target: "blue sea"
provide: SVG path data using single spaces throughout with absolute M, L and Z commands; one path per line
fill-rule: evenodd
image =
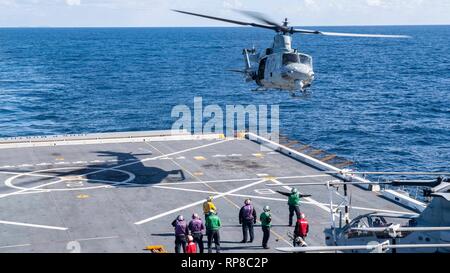
M 450 157 L 450 26 L 381 26 L 377 27 L 319 27 L 318 30 L 344 32 L 392 34 L 403 34 L 413 36 L 409 40 L 303 36 L 294 36 L 294 47 L 313 56 L 316 79 L 307 97 L 292 98 L 286 91 L 253 92 L 254 84 L 245 83 L 241 75 L 228 72 L 227 68 L 243 68 L 242 49 L 254 46 L 261 50 L 271 44 L 274 35 L 270 31 L 248 28 L 82 28 L 76 29 L 26 28 L 0 29 L 0 137 L 122 131 L 169 129 L 175 120 L 171 115 L 172 107 L 179 104 L 193 105 L 193 96 L 202 96 L 204 104 L 228 105 L 233 104 L 278 104 L 280 108 L 280 129 L 285 135 L 355 161 L 359 170 L 410 171 L 449 171 Z

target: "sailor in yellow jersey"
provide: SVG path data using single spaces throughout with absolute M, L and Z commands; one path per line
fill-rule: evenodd
M 217 211 L 216 207 L 212 201 L 213 197 L 211 196 L 209 196 L 203 204 L 203 209 L 205 216 L 205 220 L 209 214 L 211 210 L 216 211 Z

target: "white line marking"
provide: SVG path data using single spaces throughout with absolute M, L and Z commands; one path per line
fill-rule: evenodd
M 67 162 L 56 162 L 55 165 L 60 165 L 69 164 Z
M 23 226 L 39 228 L 47 229 L 60 230 L 64 231 L 68 229 L 68 228 L 52 226 L 43 225 L 39 225 L 26 223 L 16 222 L 4 221 L 0 220 L 0 224 L 12 225 Z
M 12 172 L 0 171 L 0 173 L 5 174 L 22 175 L 33 176 L 42 177 L 53 178 L 56 176 L 47 175 L 43 175 L 31 172 L 32 173 L 22 172 L 24 173 L 20 172 Z
M 31 244 L 22 244 L 20 245 L 14 245 L 0 246 L 0 249 L 10 248 L 23 247 L 27 246 L 31 246 Z
M 47 186 L 67 181 L 59 177 L 60 180 L 41 185 L 31 188 L 24 188 L 13 185 L 12 181 L 18 177 L 25 176 L 39 172 L 46 171 L 62 170 L 71 169 L 75 169 L 78 167 L 64 167 L 62 168 L 57 168 L 45 170 L 40 170 L 29 173 L 21 173 L 18 175 L 9 178 L 4 182 L 6 186 L 13 188 L 19 189 L 19 191 L 14 192 L 6 194 L 0 195 L 0 198 L 3 198 L 12 195 L 20 194 Z M 130 177 L 124 181 L 119 181 L 115 182 L 111 181 L 112 182 L 110 186 L 115 186 L 119 185 L 128 184 L 135 179 L 135 175 L 133 173 L 122 170 L 115 169 L 109 168 L 114 171 L 126 174 Z M 108 186 L 103 185 L 101 186 L 97 186 L 80 188 L 64 189 L 47 189 L 42 191 L 38 191 L 34 193 L 46 192 L 59 191 L 85 190 L 89 190 L 99 188 L 105 188 Z M 103 170 L 103 168 L 90 167 L 89 169 L 99 170 Z M 91 179 L 82 178 L 81 181 L 87 180 Z M 84 177 L 88 174 L 84 174 L 80 177 Z M 96 181 L 102 181 L 101 179 Z M 54 178 L 59 178 L 57 177 L 51 177 Z
M 136 164 L 141 163 L 148 161 L 160 159 L 160 158 L 165 157 L 171 156 L 190 151 L 197 150 L 202 148 L 211 146 L 219 144 L 233 140 L 231 139 L 226 139 L 228 140 L 219 141 L 191 148 L 171 153 L 149 158 L 147 158 L 133 162 L 123 164 L 101 170 L 88 173 L 84 174 L 84 176 L 86 176 L 106 171 L 120 168 Z
M 256 189 L 254 190 L 257 194 L 266 195 L 275 194 L 275 192 L 273 190 L 269 189 Z
M 28 164 L 23 164 L 16 166 L 20 168 L 25 167 L 31 167 L 34 165 Z
M 0 168 L 14 168 L 15 166 L 6 165 L 1 167 Z
M 226 157 L 226 155 L 218 154 L 212 156 L 213 158 Z
M 240 157 L 243 155 L 241 154 L 232 154 L 228 155 L 228 157 Z
M 143 220 L 139 221 L 134 224 L 139 225 L 140 225 L 148 222 L 165 216 L 186 209 L 203 203 L 204 199 L 192 203 L 172 210 L 171 210 Z M 254 186 L 266 181 L 264 178 L 263 180 L 257 181 L 253 183 L 234 189 L 227 192 L 223 193 L 213 196 L 214 199 L 220 198 L 228 195 L 241 190 Z
M 259 174 L 255 174 L 259 177 L 269 176 L 269 175 L 265 173 L 261 173 Z
M 221 194 L 221 192 L 203 190 L 191 189 L 171 187 L 167 186 L 163 186 L 158 185 L 153 187 L 164 189 L 184 191 L 211 194 Z M 352 206 L 352 209 L 358 210 L 362 210 L 376 212 L 382 212 L 400 214 L 406 214 L 417 215 L 417 213 L 408 212 L 391 210 L 386 210 L 373 208 L 369 208 L 354 206 Z M 267 197 L 251 195 L 241 194 L 228 194 L 228 196 L 240 197 L 247 198 L 267 200 L 285 202 L 288 200 L 281 198 Z M 313 205 L 316 206 L 316 202 L 304 201 L 302 201 L 302 205 L 303 204 Z M 327 206 L 330 204 L 324 203 L 318 203 Z M 334 205 L 335 208 L 338 205 Z M 329 224 L 328 221 L 327 224 Z
M 73 164 L 85 164 L 88 162 L 86 161 L 75 161 L 77 162 L 73 162 Z
M 186 159 L 184 156 L 180 156 L 176 158 L 177 160 Z
M 42 163 L 36 164 L 36 166 L 47 166 L 52 164 L 48 163 L 44 163 L 46 162 Z
M 219 180 L 201 181 L 181 182 L 170 182 L 160 183 L 160 185 L 181 185 L 198 184 L 202 184 L 206 183 L 207 184 L 212 183 L 216 183 L 237 182 L 241 182 L 252 181 L 261 179 L 261 177 L 257 177 L 255 178 L 249 178 L 235 179 Z M 306 178 L 323 177 L 327 177 L 330 175 L 304 175 L 300 176 L 292 176 L 280 177 L 276 177 L 276 179 L 291 179 Z M 265 174 L 263 177 L 266 176 Z
M 96 240 L 111 239 L 115 239 L 120 237 L 118 236 L 110 236 L 108 237 L 96 237 L 88 238 L 76 239 L 73 241 L 87 241 Z

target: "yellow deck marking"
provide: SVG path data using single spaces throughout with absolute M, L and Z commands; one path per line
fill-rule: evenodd
M 202 176 L 203 174 L 203 172 L 194 172 L 192 173 L 196 176 Z
M 272 180 L 277 179 L 277 177 L 271 176 L 264 176 L 263 178 L 267 179 L 265 180 L 269 180 L 274 181 Z
M 256 153 L 252 155 L 256 157 L 258 158 L 262 158 L 265 156 L 261 153 Z
M 68 176 L 64 177 L 60 177 L 61 180 L 66 181 L 71 181 L 75 180 L 76 181 L 81 180 L 85 180 L 80 176 Z
M 200 160 L 198 161 L 202 160 L 206 160 L 206 158 L 202 156 L 195 156 L 194 159 L 196 160 Z
M 65 159 L 62 157 L 57 157 L 56 159 L 57 161 L 61 161 Z
M 77 195 L 77 198 L 80 199 L 84 199 L 89 198 L 89 195 L 85 194 L 84 194 Z

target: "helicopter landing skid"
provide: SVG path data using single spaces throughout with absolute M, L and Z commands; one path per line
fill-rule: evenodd
M 267 89 L 263 87 L 258 87 L 256 88 L 251 90 L 254 92 L 260 92 L 267 91 Z

